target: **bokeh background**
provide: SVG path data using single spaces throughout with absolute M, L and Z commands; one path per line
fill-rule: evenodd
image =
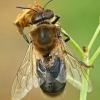
M 33 4 L 34 0 L 0 0 L 0 100 L 11 100 L 10 93 L 11 92 L 11 88 L 14 78 L 26 52 L 28 45 L 17 31 L 17 28 L 13 25 L 13 21 L 17 15 L 18 15 L 21 10 L 16 8 L 17 5 L 27 6 L 29 4 Z M 89 42 L 91 39 L 99 23 L 100 9 L 100 0 L 53 0 L 46 8 L 52 9 L 55 13 L 60 15 L 61 17 L 59 21 L 68 34 L 78 43 L 80 47 L 84 46 L 88 46 Z M 71 85 L 72 84 L 67 83 L 67 85 L 64 94 L 56 98 L 51 98 L 44 95 L 42 93 L 40 89 L 36 89 L 34 88 L 30 91 L 26 97 L 21 100 L 47 100 L 45 99 L 52 100 L 79 100 L 79 90 L 78 90 Z M 94 69 L 91 69 L 90 73 L 90 77 L 92 82 L 93 90 L 91 93 L 88 93 L 87 100 L 100 100 L 100 54 L 95 61 L 93 65 L 94 65 Z M 92 48 L 90 53 L 90 57 L 91 57 L 100 44 L 100 36 L 99 34 Z M 82 59 L 78 52 L 77 51 L 73 46 L 70 46 L 71 49 L 78 59 Z M 41 5 L 43 5 L 49 0 L 39 0 L 37 1 L 41 3 Z M 30 28 L 26 28 L 25 31 L 25 32 L 28 36 L 30 29 Z

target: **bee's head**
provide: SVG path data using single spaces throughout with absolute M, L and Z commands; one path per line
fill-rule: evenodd
M 32 16 L 31 21 L 32 24 L 36 24 L 42 21 L 50 19 L 54 17 L 54 14 L 52 10 L 47 9 L 45 10 L 44 10 L 35 14 L 36 15 Z
M 42 21 L 50 19 L 54 17 L 54 15 L 53 11 L 48 9 L 44 9 L 48 3 L 52 1 L 53 0 L 49 0 L 44 6 L 43 8 L 39 9 L 37 9 L 26 7 L 17 6 L 17 8 L 25 9 L 29 9 L 34 11 L 36 13 L 32 16 L 31 17 L 30 22 L 28 23 L 32 24 L 36 24 Z

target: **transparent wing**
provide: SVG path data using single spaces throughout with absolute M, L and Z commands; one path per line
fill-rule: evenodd
M 30 44 L 24 59 L 21 65 L 21 66 L 18 71 L 13 84 L 12 87 L 11 96 L 12 94 L 12 100 L 20 100 L 22 98 L 32 89 L 33 85 L 36 87 L 38 87 L 38 80 L 35 74 L 35 67 L 36 67 L 35 63 L 36 65 L 35 58 L 33 58 L 34 53 L 33 55 L 33 53 L 32 44 Z
M 72 53 L 63 40 L 61 40 L 62 42 L 62 48 L 64 51 L 66 55 L 65 58 L 66 72 L 67 76 L 67 80 L 75 87 L 76 87 L 81 90 L 82 85 L 82 81 L 83 77 L 86 79 L 87 83 L 88 86 L 87 91 L 90 92 L 92 91 L 92 87 L 91 82 L 86 70 L 88 70 L 86 69 L 90 67 L 88 66 L 84 63 L 80 61 L 77 60 L 77 59 Z

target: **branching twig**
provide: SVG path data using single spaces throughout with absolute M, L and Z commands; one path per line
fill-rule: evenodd
M 78 51 L 81 55 L 83 58 L 83 62 L 87 64 L 88 65 L 92 65 L 94 61 L 100 53 L 100 45 L 99 47 L 93 55 L 89 61 L 89 53 L 92 46 L 96 38 L 99 33 L 100 29 L 100 25 L 99 25 L 96 30 L 87 48 L 85 49 L 87 49 L 86 52 L 83 52 L 83 51 L 75 41 L 70 37 L 70 41 L 73 45 Z M 83 77 L 82 80 L 82 87 L 80 91 L 80 100 L 86 100 L 87 94 L 88 82 L 87 82 L 90 69 L 86 69 L 86 74 L 88 75 L 84 75 L 87 77 Z M 62 29 L 61 28 L 61 32 L 67 35 L 69 35 Z M 78 84 L 77 80 L 76 83 L 77 84 Z

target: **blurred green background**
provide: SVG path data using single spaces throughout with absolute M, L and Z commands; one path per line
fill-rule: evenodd
M 19 13 L 22 10 L 16 8 L 17 5 L 27 6 L 29 4 L 33 4 L 34 2 L 34 0 L 3 0 L 2 1 L 0 0 L 0 100 L 11 100 L 10 97 L 11 88 L 14 78 L 21 63 L 27 49 L 28 45 L 17 31 L 17 28 L 13 25 L 13 21 Z M 80 47 L 84 46 L 88 46 L 88 44 L 92 37 L 99 23 L 100 9 L 100 0 L 53 0 L 46 8 L 52 9 L 55 13 L 60 15 L 61 17 L 59 21 L 61 24 L 61 25 L 72 38 L 78 43 Z M 52 100 L 79 100 L 79 90 L 78 90 L 71 85 L 72 84 L 67 83 L 67 85 L 64 94 L 56 98 L 51 98 L 44 95 L 42 93 L 40 89 L 36 89 L 34 88 L 30 91 L 26 97 L 21 100 L 47 100 L 45 99 Z M 90 73 L 90 77 L 92 82 L 93 90 L 91 93 L 88 93 L 87 100 L 100 100 L 100 55 L 99 55 L 93 65 L 94 65 L 94 69 L 91 69 Z M 95 42 L 92 48 L 90 53 L 90 57 L 91 57 L 100 44 L 100 35 L 98 35 L 98 37 Z M 78 59 L 82 60 L 82 59 L 75 48 L 74 47 L 70 45 L 70 47 L 71 49 Z M 43 5 L 49 0 L 39 0 L 37 1 L 41 3 L 41 5 Z M 29 34 L 30 28 L 26 28 L 25 31 L 25 33 Z

